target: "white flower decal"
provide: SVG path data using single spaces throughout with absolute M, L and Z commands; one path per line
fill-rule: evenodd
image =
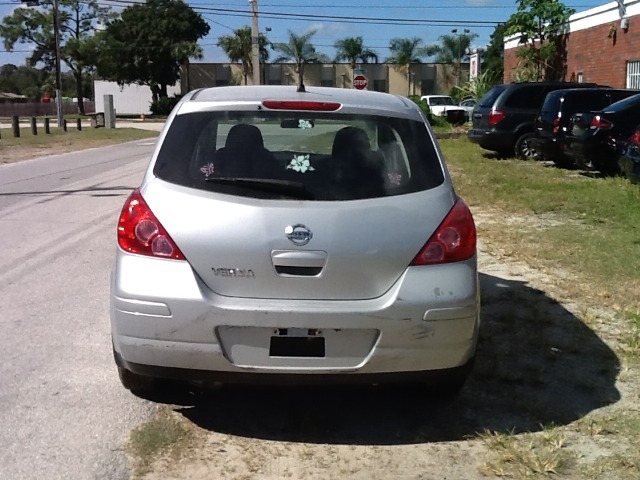
M 310 121 L 301 119 L 299 119 L 299 121 L 298 128 L 303 129 L 309 129 L 313 126 Z
M 308 153 L 307 155 L 294 155 L 294 157 L 290 163 L 286 168 L 291 169 L 295 171 L 300 173 L 304 173 L 308 171 L 314 171 L 315 169 L 310 164 Z
M 206 177 L 208 177 L 214 173 L 214 164 L 211 162 L 206 165 L 200 168 L 200 171 L 204 173 Z

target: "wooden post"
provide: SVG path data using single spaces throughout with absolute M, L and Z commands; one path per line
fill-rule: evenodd
M 45 132 L 46 134 L 50 134 L 50 121 L 49 117 L 45 117 L 44 120 L 44 126 Z
M 13 134 L 15 138 L 20 138 L 20 134 L 19 117 L 17 115 L 12 117 L 12 124 Z
M 77 130 L 79 131 L 83 130 L 82 129 L 81 119 L 79 117 L 77 120 Z
M 62 125 L 64 132 L 67 132 L 67 123 L 66 119 L 64 119 L 63 118 Z
M 30 122 L 31 120 L 31 130 L 33 135 L 37 135 L 37 126 L 36 119 L 35 117 L 31 117 Z

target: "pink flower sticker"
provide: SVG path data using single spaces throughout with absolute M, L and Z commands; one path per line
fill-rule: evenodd
M 388 173 L 388 178 L 391 184 L 398 186 L 401 185 L 402 177 L 402 175 L 397 173 Z
M 208 177 L 214 173 L 214 164 L 211 162 L 206 165 L 200 168 L 200 171 L 204 173 L 206 177 Z

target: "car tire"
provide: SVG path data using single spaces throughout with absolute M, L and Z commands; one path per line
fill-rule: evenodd
M 419 392 L 429 397 L 436 402 L 448 402 L 452 401 L 457 397 L 464 386 L 472 370 L 475 358 L 471 358 L 467 363 L 461 366 L 443 373 L 436 378 L 426 378 L 424 383 L 414 384 L 412 387 Z
M 531 132 L 527 132 L 518 138 L 515 144 L 514 152 L 517 157 L 523 159 L 536 159 L 538 155 L 536 151 L 532 146 L 530 140 L 535 137 L 535 133 Z
M 592 169 L 595 170 L 600 171 L 603 175 L 608 176 L 614 176 L 620 174 L 620 169 L 617 161 L 610 161 L 599 159 L 595 159 L 591 161 Z
M 156 379 L 154 378 L 136 374 L 122 367 L 118 366 L 117 368 L 120 381 L 124 387 L 134 393 L 148 393 L 154 391 L 157 385 Z

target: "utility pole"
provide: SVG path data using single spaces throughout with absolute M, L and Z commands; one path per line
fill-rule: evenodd
M 59 0 L 54 0 L 54 8 L 53 12 L 54 20 L 54 36 L 56 55 L 55 63 L 56 101 L 56 111 L 58 127 L 63 127 L 62 99 L 61 96 L 61 65 L 60 56 L 61 58 L 60 47 L 59 10 Z
M 461 71 L 462 45 L 462 37 L 470 33 L 470 29 L 464 29 L 462 34 L 457 34 L 457 29 L 453 28 L 451 31 L 452 34 L 457 35 L 458 39 L 457 46 L 457 65 L 456 84 L 457 88 L 460 84 Z
M 258 17 L 258 0 L 249 0 L 252 10 L 252 26 L 251 30 L 252 50 L 252 59 L 253 81 L 253 85 L 260 85 L 261 81 L 260 68 L 259 36 Z

